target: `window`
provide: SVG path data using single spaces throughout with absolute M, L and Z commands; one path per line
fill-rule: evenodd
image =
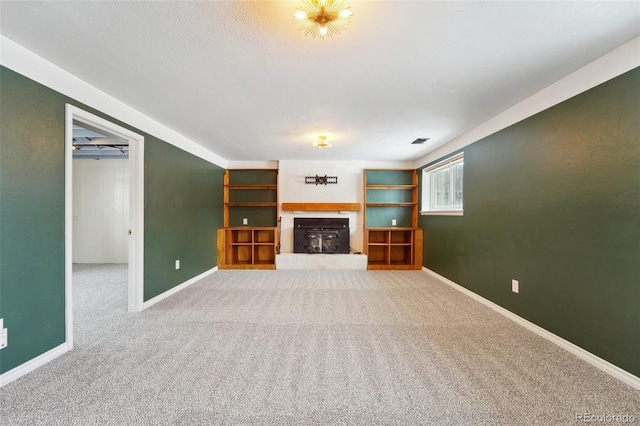
M 434 165 L 423 169 L 422 190 L 422 206 L 421 213 L 433 215 L 463 215 L 463 177 L 464 153 L 460 153 Z

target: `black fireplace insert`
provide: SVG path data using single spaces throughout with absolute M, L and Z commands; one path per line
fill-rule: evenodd
M 294 253 L 313 253 L 348 254 L 350 245 L 349 222 L 349 218 L 294 218 Z

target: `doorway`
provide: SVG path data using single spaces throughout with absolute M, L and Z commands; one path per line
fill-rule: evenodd
M 130 216 L 129 212 L 130 192 L 128 141 L 107 133 L 98 131 L 74 120 L 72 160 L 73 164 L 73 251 L 72 260 L 75 269 L 81 264 L 113 264 L 128 265 L 129 225 Z
M 65 309 L 67 344 L 73 347 L 73 318 L 72 299 L 73 269 L 73 159 L 74 143 L 73 138 L 74 124 L 117 139 L 120 145 L 128 145 L 129 202 L 128 221 L 129 225 L 128 234 L 128 310 L 134 312 L 141 311 L 143 307 L 143 281 L 144 205 L 143 201 L 144 179 L 144 137 L 107 120 L 71 105 L 66 104 L 65 131 Z

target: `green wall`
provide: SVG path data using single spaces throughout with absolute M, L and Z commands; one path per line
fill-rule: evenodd
M 224 170 L 167 143 L 158 143 L 148 144 L 145 138 L 145 241 L 144 300 L 146 301 L 199 274 L 217 266 L 217 245 L 216 228 L 223 226 L 223 180 Z M 175 271 L 175 262 L 179 258 L 181 268 Z
M 65 342 L 64 233 L 64 97 L 1 67 L 0 76 L 0 314 L 8 331 L 9 346 L 0 351 L 0 374 L 5 372 Z
M 424 266 L 626 370 L 640 377 L 640 196 L 640 68 L 637 68 L 464 148 L 464 217 L 421 216 L 420 225 L 425 231 Z M 520 294 L 511 293 L 511 279 L 520 280 Z
M 64 306 L 64 141 L 65 103 L 70 103 L 145 136 L 145 211 L 144 300 L 149 299 L 215 266 L 216 262 L 216 228 L 222 225 L 222 169 L 150 135 L 88 107 L 6 68 L 0 67 L 0 315 L 9 331 L 9 346 L 0 352 L 0 375 L 63 343 L 65 339 Z M 181 259 L 181 269 L 176 271 L 173 266 L 176 259 Z

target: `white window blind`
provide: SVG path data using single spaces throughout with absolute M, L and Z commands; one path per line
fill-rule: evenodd
M 460 215 L 463 211 L 463 180 L 464 154 L 460 153 L 423 170 L 423 192 L 421 213 L 426 214 L 455 214 Z

